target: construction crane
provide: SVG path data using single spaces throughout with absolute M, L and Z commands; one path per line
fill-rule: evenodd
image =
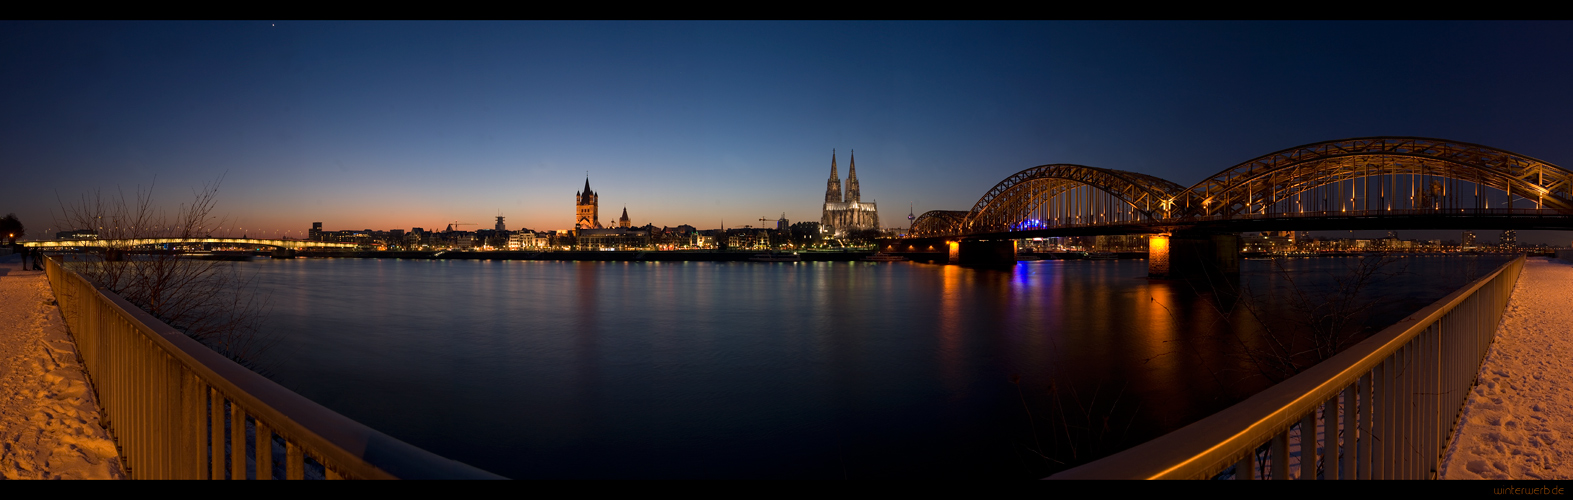
M 465 225 L 478 225 L 474 223 L 462 223 L 457 220 L 448 225 L 447 232 L 451 234 L 444 239 L 451 239 L 453 245 L 457 247 L 466 248 L 461 246 L 458 241 L 459 235 L 453 234 L 457 229 L 458 226 Z

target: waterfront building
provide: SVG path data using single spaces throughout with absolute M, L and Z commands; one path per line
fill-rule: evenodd
M 90 229 L 81 229 L 77 230 L 56 232 L 56 239 L 63 240 L 93 240 L 98 239 L 98 234 L 96 230 Z
M 770 230 L 763 228 L 753 228 L 746 225 L 743 229 L 725 229 L 725 240 L 729 249 L 740 249 L 762 250 L 774 248 L 774 242 Z
M 525 229 L 512 234 L 508 237 L 507 244 L 507 249 L 513 251 L 535 249 L 542 248 L 546 246 L 550 236 L 544 235 L 538 235 L 533 231 Z
M 1273 253 L 1291 251 L 1296 248 L 1294 233 L 1290 231 L 1275 231 L 1271 232 L 1260 232 L 1242 233 L 1240 237 L 1244 251 Z
M 837 171 L 836 157 L 833 150 L 831 173 L 827 183 L 821 223 L 821 229 L 834 236 L 842 236 L 851 231 L 878 229 L 879 225 L 876 204 L 872 202 L 866 203 L 860 201 L 860 189 L 855 170 L 855 156 L 849 158 L 849 174 L 846 186 L 845 196 L 843 196 L 841 183 Z
M 576 231 L 577 245 L 579 249 L 586 250 L 614 249 L 619 250 L 648 248 L 651 244 L 651 239 L 649 231 L 620 227 L 616 228 L 580 229 Z
M 488 250 L 493 250 L 506 248 L 512 232 L 504 230 L 493 230 L 479 230 L 475 231 L 476 239 L 476 245 Z

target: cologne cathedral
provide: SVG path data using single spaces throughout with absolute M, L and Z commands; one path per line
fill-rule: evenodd
M 858 182 L 855 167 L 855 156 L 849 157 L 849 171 L 844 198 L 837 170 L 836 158 L 833 150 L 831 174 L 828 180 L 821 222 L 822 231 L 840 237 L 851 231 L 874 229 L 879 229 L 879 225 L 876 204 L 872 202 L 861 202 Z

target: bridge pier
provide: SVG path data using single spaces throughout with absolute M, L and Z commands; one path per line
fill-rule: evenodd
M 290 259 L 296 257 L 296 250 L 292 248 L 278 247 L 272 251 L 272 258 L 279 259 Z
M 1148 250 L 1149 277 L 1168 277 L 1171 271 L 1170 260 L 1171 235 L 1167 233 L 1149 235 Z
M 999 269 L 1010 269 L 1016 265 L 1016 240 L 1000 239 L 1002 240 L 963 240 L 950 243 L 949 263 L 965 267 Z
M 1217 277 L 1240 274 L 1241 240 L 1237 234 L 1215 234 L 1184 232 L 1177 232 L 1170 235 L 1155 235 L 1149 242 L 1149 276 L 1164 278 L 1195 278 Z
M 878 247 L 881 252 L 904 256 L 913 262 L 945 263 L 948 259 L 949 243 L 945 238 L 933 237 L 926 238 L 893 238 L 880 240 Z

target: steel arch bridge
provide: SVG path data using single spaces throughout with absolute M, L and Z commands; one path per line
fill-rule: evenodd
M 1411 137 L 1369 137 L 1313 143 L 1267 154 L 1224 170 L 1188 188 L 1151 175 L 1076 165 L 1056 164 L 1033 167 L 1014 174 L 991 189 L 968 211 L 929 211 L 913 221 L 910 237 L 994 236 L 1066 233 L 1100 234 L 1165 232 L 1178 228 L 1204 226 L 1219 230 L 1258 231 L 1286 221 L 1368 222 L 1427 219 L 1434 225 L 1439 218 L 1453 224 L 1507 217 L 1538 220 L 1537 227 L 1573 230 L 1573 172 L 1537 159 L 1504 150 L 1457 141 Z

